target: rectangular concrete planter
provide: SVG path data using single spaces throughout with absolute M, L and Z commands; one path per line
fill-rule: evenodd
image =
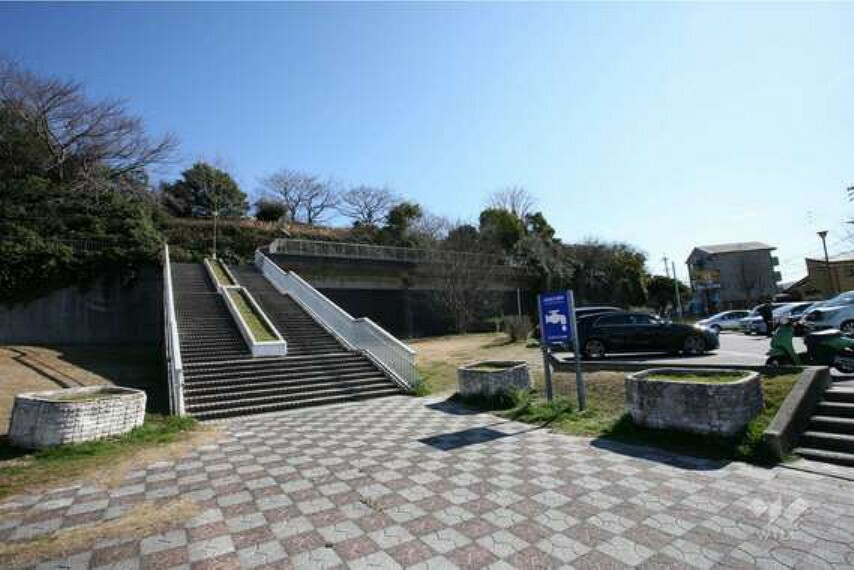
M 670 429 L 695 433 L 731 436 L 743 430 L 752 419 L 762 411 L 764 403 L 760 376 L 755 372 L 735 370 L 711 370 L 659 368 L 627 375 L 625 380 L 627 407 L 635 423 L 641 426 L 658 429 Z M 649 379 L 650 375 L 663 374 L 717 375 L 721 373 L 742 373 L 744 378 L 725 383 L 687 382 Z
M 254 299 L 248 290 L 239 285 L 225 263 L 218 260 L 204 258 L 204 265 L 219 294 L 223 297 L 227 307 L 233 318 L 253 357 L 282 356 L 287 355 L 287 344 L 280 334 Z M 229 293 L 238 291 L 244 298 L 254 313 L 275 338 L 275 340 L 263 341 L 257 340 L 231 297 Z M 231 283 L 224 283 L 218 280 L 212 264 L 218 264 Z
M 223 293 L 224 288 L 238 286 L 238 283 L 226 265 L 226 264 L 217 259 L 204 258 L 203 263 L 210 278 L 215 285 L 218 292 Z M 223 282 L 219 280 L 213 266 L 215 263 L 223 272 L 227 277 L 230 282 Z
M 276 356 L 287 356 L 287 344 L 247 290 L 239 287 L 224 287 L 221 293 L 228 309 L 237 324 L 239 330 L 251 352 L 253 357 Z M 232 292 L 241 294 L 257 317 L 261 320 L 276 339 L 267 341 L 257 340 L 231 296 Z
M 63 444 L 78 443 L 123 434 L 142 424 L 145 416 L 146 394 L 140 390 L 110 386 L 87 387 L 18 394 L 15 399 L 8 437 L 13 445 L 30 449 L 39 449 Z
M 491 396 L 503 393 L 509 393 L 520 390 L 530 390 L 531 386 L 529 367 L 526 361 L 483 361 L 459 367 L 457 372 L 458 380 L 458 393 L 463 396 Z

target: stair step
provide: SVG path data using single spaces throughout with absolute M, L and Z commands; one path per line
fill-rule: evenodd
M 319 354 L 296 356 L 257 358 L 250 360 L 240 360 L 211 363 L 209 366 L 204 364 L 195 365 L 192 367 L 194 371 L 205 368 L 216 369 L 225 369 L 230 370 L 232 365 L 237 365 L 243 368 L 263 368 L 268 366 L 272 362 L 277 362 L 286 363 L 294 365 L 312 363 L 365 360 L 365 357 L 358 353 L 348 352 L 342 351 Z
M 185 400 L 195 405 L 209 402 L 216 403 L 227 403 L 236 399 L 247 399 L 265 397 L 286 398 L 293 395 L 306 394 L 316 394 L 326 391 L 342 389 L 357 390 L 389 388 L 389 380 L 383 376 L 378 376 L 376 372 L 371 376 L 367 376 L 363 378 L 346 379 L 332 378 L 325 382 L 294 383 L 287 385 L 269 387 L 245 387 L 241 385 L 233 385 L 228 389 L 222 388 L 213 393 L 185 392 Z
M 821 416 L 848 417 L 854 418 L 854 403 L 840 402 L 831 402 L 823 401 L 818 404 L 817 411 Z
M 806 447 L 798 447 L 793 450 L 793 453 L 806 459 L 837 464 L 843 465 L 854 466 L 854 453 L 849 453 L 838 451 L 832 451 L 821 449 Z
M 303 384 L 307 385 L 316 382 L 332 381 L 338 379 L 342 380 L 366 378 L 380 375 L 376 370 L 364 369 L 364 370 L 342 373 L 327 371 L 310 375 L 277 375 L 255 378 L 228 378 L 211 381 L 196 379 L 187 383 L 185 389 L 187 393 L 196 393 L 225 390 L 231 387 L 264 387 L 280 385 Z
M 811 418 L 810 431 L 834 433 L 854 434 L 854 418 L 849 418 L 818 415 Z
M 235 402 L 235 407 L 226 409 L 203 412 L 191 412 L 193 416 L 203 420 L 209 420 L 220 419 L 234 416 L 281 411 L 291 409 L 340 403 L 397 395 L 400 391 L 389 389 L 345 395 L 336 395 L 307 398 L 302 400 L 286 401 L 257 406 L 242 406 L 239 402 Z
M 312 391 L 307 391 L 282 396 L 276 395 L 230 399 L 217 402 L 188 403 L 186 407 L 194 413 L 217 409 L 232 408 L 236 406 L 253 409 L 261 409 L 266 406 L 284 402 L 294 402 L 303 399 L 311 399 L 330 396 L 337 397 L 357 394 L 361 392 L 385 392 L 401 394 L 400 390 L 389 383 L 386 388 L 378 388 L 374 390 L 361 391 L 357 388 L 341 387 Z
M 801 439 L 801 443 L 803 447 L 823 449 L 833 451 L 849 452 L 854 453 L 854 435 L 837 433 L 823 432 L 808 430 L 803 435 Z
M 244 371 L 238 370 L 213 374 L 204 374 L 194 373 L 187 381 L 188 385 L 206 384 L 215 385 L 216 383 L 231 382 L 260 381 L 268 378 L 273 379 L 280 378 L 310 378 L 316 376 L 326 376 L 335 375 L 340 376 L 353 373 L 376 372 L 376 368 L 368 363 L 358 363 L 351 366 L 319 367 L 295 369 L 284 368 L 253 370 Z
M 825 391 L 824 396 L 824 401 L 841 402 L 854 403 L 854 389 L 838 388 L 831 388 Z

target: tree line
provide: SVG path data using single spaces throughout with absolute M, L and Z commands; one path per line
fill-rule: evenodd
M 11 62 L 0 59 L 0 300 L 15 300 L 93 276 L 105 267 L 122 269 L 132 274 L 138 264 L 156 259 L 171 218 L 244 218 L 250 210 L 249 198 L 225 168 L 197 161 L 174 180 L 152 185 L 148 174 L 159 165 L 173 163 L 178 143 L 174 134 L 152 135 L 122 100 L 91 100 L 78 82 L 38 76 Z M 349 220 L 348 240 L 361 242 L 498 255 L 529 271 L 534 289 L 573 288 L 581 302 L 638 305 L 649 301 L 644 253 L 630 245 L 589 239 L 575 244 L 561 242 L 531 192 L 522 187 L 509 187 L 489 194 L 476 220 L 452 220 L 432 213 L 388 188 L 363 185 L 346 186 L 331 179 L 294 169 L 279 169 L 258 181 L 263 195 L 253 204 L 255 219 L 282 224 L 323 225 L 336 215 Z M 456 313 L 457 329 L 466 330 L 474 317 L 472 299 L 484 288 L 484 279 L 466 267 L 448 268 L 441 294 Z M 74 244 L 83 238 L 101 244 L 95 252 L 80 252 Z

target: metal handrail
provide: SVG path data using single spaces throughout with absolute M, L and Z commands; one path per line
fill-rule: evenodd
M 415 351 L 368 318 L 355 318 L 301 278 L 295 272 L 285 271 L 261 252 L 255 251 L 255 264 L 261 272 L 280 293 L 288 294 L 314 317 L 321 325 L 338 338 L 348 347 L 362 352 L 387 372 L 394 380 L 407 389 L 413 388 L 416 380 L 415 361 L 416 355 Z
M 479 265 L 498 265 L 512 267 L 523 267 L 520 263 L 512 258 L 500 255 L 420 248 L 412 248 L 366 244 L 312 240 L 278 238 L 269 245 L 270 253 L 360 259 L 395 261 L 414 263 L 431 263 L 446 264 L 462 262 Z
M 183 392 L 184 376 L 174 299 L 169 251 L 168 244 L 164 244 L 164 311 L 165 341 L 170 412 L 175 415 L 185 415 L 185 410 Z

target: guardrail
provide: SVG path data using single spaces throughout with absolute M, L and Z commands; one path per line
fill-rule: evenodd
M 523 267 L 512 258 L 499 255 L 419 248 L 412 248 L 352 243 L 278 238 L 270 244 L 269 249 L 271 254 L 282 254 L 353 259 L 362 259 L 416 263 L 453 264 L 464 263 L 468 265 L 487 266 L 495 265 L 511 267 Z
M 164 286 L 164 308 L 165 342 L 170 412 L 175 415 L 185 415 L 185 410 L 183 392 L 184 376 L 175 309 L 170 260 L 168 244 L 164 244 L 163 278 Z
M 415 362 L 416 352 L 368 318 L 355 318 L 341 308 L 293 272 L 287 272 L 259 251 L 255 252 L 255 264 L 262 273 L 280 293 L 288 294 L 314 317 L 318 322 L 350 348 L 362 352 L 383 369 L 399 384 L 407 390 L 414 387 L 416 379 Z

